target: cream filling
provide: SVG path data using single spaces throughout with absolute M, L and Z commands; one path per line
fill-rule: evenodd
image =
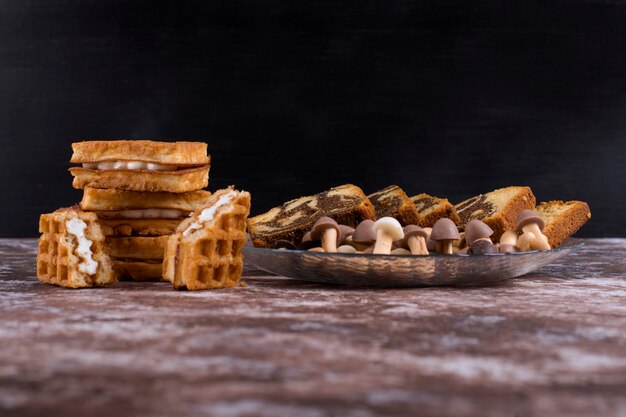
M 233 191 L 229 191 L 221 196 L 216 203 L 211 206 L 204 209 L 202 211 L 195 222 L 191 223 L 183 233 L 184 237 L 190 233 L 195 230 L 202 228 L 204 224 L 213 220 L 218 210 L 223 207 L 230 204 L 236 196 L 237 192 Z
M 78 270 L 89 275 L 93 275 L 96 273 L 98 262 L 93 259 L 91 249 L 92 241 L 86 238 L 85 231 L 87 225 L 84 221 L 78 218 L 73 218 L 66 221 L 66 228 L 68 232 L 76 237 L 78 244 L 76 252 L 83 261 L 78 266 Z
M 82 163 L 82 167 L 85 168 L 97 170 L 138 170 L 161 171 L 174 171 L 179 169 L 179 167 L 174 165 L 167 165 L 155 163 L 139 161 L 112 161 L 108 162 Z
M 98 217 L 105 218 L 141 219 L 181 219 L 189 216 L 190 212 L 176 209 L 128 209 L 130 210 L 108 211 L 97 211 Z

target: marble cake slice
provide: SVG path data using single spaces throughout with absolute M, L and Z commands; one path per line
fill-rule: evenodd
M 535 209 L 545 222 L 545 226 L 542 233 L 547 237 L 550 244 L 553 248 L 558 246 L 566 239 L 578 231 L 591 217 L 591 213 L 587 203 L 580 201 L 570 201 L 566 202 L 560 201 L 541 202 Z
M 359 187 L 351 184 L 345 184 L 311 196 L 304 196 L 289 201 L 264 213 L 248 219 L 247 226 L 254 246 L 261 247 L 270 247 L 278 240 L 287 240 L 295 244 L 299 243 L 304 235 L 321 216 L 329 216 L 339 223 L 354 227 L 363 220 L 367 219 L 376 220 L 376 215 L 371 202 Z
M 481 220 L 492 228 L 495 231 L 491 237 L 494 241 L 498 240 L 504 231 L 509 230 L 515 230 L 515 220 L 518 213 L 525 209 L 535 210 L 536 199 L 529 186 L 511 186 L 475 196 L 455 205 L 455 208 L 461 221 L 460 228 L 463 228 L 471 220 L 476 219 Z
M 367 196 L 374 208 L 377 218 L 388 217 L 393 217 L 403 226 L 411 224 L 418 225 L 420 219 L 416 207 L 406 193 L 398 185 L 391 185 Z
M 447 199 L 437 197 L 422 193 L 410 198 L 417 210 L 419 215 L 420 221 L 419 225 L 422 227 L 433 227 L 434 223 L 441 218 L 447 218 L 453 221 L 458 226 L 461 222 L 454 206 Z

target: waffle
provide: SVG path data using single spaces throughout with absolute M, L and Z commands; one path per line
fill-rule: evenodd
M 246 221 L 250 208 L 250 194 L 229 188 L 217 192 L 210 197 L 205 207 L 181 223 L 174 234 L 168 239 L 163 266 L 163 278 L 171 282 L 178 289 L 185 288 L 192 290 L 233 287 L 239 283 L 243 268 L 242 250 L 246 242 Z
M 99 222 L 105 236 L 155 236 L 170 235 L 174 233 L 176 228 L 184 219 L 108 219 L 100 218 Z
M 145 140 L 117 140 L 113 141 L 87 141 L 72 143 L 73 154 L 70 163 L 88 163 L 110 161 L 126 161 L 131 160 L 181 166 L 198 166 L 208 164 L 210 159 L 207 155 L 207 144 L 202 142 L 161 142 Z
M 195 211 L 201 207 L 210 195 L 210 192 L 201 190 L 183 193 L 153 192 L 143 192 L 114 189 L 103 189 L 86 187 L 83 192 L 83 196 L 80 206 L 83 210 L 94 211 L 115 211 L 141 209 L 158 209 L 179 210 L 189 212 Z
M 550 201 L 539 204 L 535 209 L 545 222 L 545 226 L 542 233 L 547 237 L 550 244 L 553 248 L 558 246 L 566 239 L 578 231 L 591 217 L 591 213 L 587 203 L 579 201 L 571 201 L 567 202 L 559 201 Z
M 296 244 L 300 242 L 303 236 L 320 217 L 329 216 L 339 223 L 355 227 L 363 220 L 367 219 L 376 220 L 376 215 L 371 202 L 359 187 L 351 184 L 346 184 L 311 196 L 301 197 L 287 202 L 264 213 L 248 219 L 248 229 L 255 247 L 271 247 L 273 243 L 279 240 L 286 240 Z
M 105 251 L 110 257 L 118 259 L 151 260 L 162 260 L 164 256 L 164 252 L 169 236 L 150 237 L 107 237 L 104 246 Z
M 172 171 L 126 170 L 107 169 L 103 170 L 80 167 L 73 167 L 68 170 L 74 177 L 72 184 L 74 188 L 79 189 L 87 187 L 139 191 L 183 193 L 202 189 L 208 185 L 209 165 Z
M 498 240 L 504 231 L 509 230 L 515 230 L 515 220 L 518 213 L 525 209 L 529 209 L 533 210 L 535 207 L 536 199 L 529 187 L 517 186 L 513 186 L 495 190 L 491 192 L 473 197 L 455 205 L 455 208 L 461 220 L 460 228 L 463 228 L 471 220 L 476 219 L 481 220 L 493 229 L 494 233 L 491 237 L 494 241 Z
M 63 208 L 52 213 L 40 215 L 39 230 L 42 235 L 39 239 L 37 262 L 37 276 L 40 281 L 68 288 L 79 288 L 109 285 L 117 281 L 112 268 L 111 261 L 103 250 L 105 238 L 101 231 L 94 213 L 84 212 L 76 208 Z M 79 235 L 84 227 L 84 237 Z M 82 250 L 80 242 L 84 242 Z M 91 260 L 86 257 L 91 255 Z
M 447 218 L 453 221 L 458 226 L 461 222 L 454 206 L 447 199 L 436 197 L 423 193 L 409 198 L 414 204 L 419 214 L 420 220 L 419 225 L 422 227 L 433 227 L 436 221 L 442 218 Z
M 145 262 L 133 260 L 121 260 L 113 259 L 113 268 L 119 280 L 129 280 L 142 282 L 151 281 L 160 281 L 162 278 L 162 262 Z
M 377 218 L 388 217 L 393 217 L 403 226 L 411 224 L 418 225 L 420 220 L 418 212 L 415 206 L 404 191 L 398 185 L 391 185 L 383 189 L 367 196 L 374 208 Z

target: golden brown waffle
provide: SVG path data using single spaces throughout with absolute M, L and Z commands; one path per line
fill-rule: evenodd
M 442 218 L 447 218 L 453 221 L 458 226 L 461 222 L 455 208 L 447 199 L 436 197 L 423 193 L 410 198 L 414 204 L 420 216 L 420 221 L 419 225 L 422 227 L 433 227 L 436 221 Z
M 568 202 L 558 201 L 541 202 L 535 209 L 545 222 L 545 226 L 542 232 L 547 237 L 550 244 L 553 248 L 558 246 L 566 239 L 578 231 L 591 217 L 591 213 L 587 203 L 580 201 L 570 201 Z
M 181 193 L 157 192 L 147 192 L 131 191 L 115 189 L 103 189 L 86 187 L 83 192 L 83 196 L 80 206 L 83 210 L 94 211 L 115 211 L 141 209 L 163 209 L 178 210 L 190 212 L 195 211 L 204 204 L 211 193 L 207 191 L 203 190 Z
M 109 285 L 117 281 L 113 271 L 111 261 L 103 250 L 105 238 L 101 231 L 95 213 L 84 212 L 76 208 L 62 208 L 52 213 L 40 215 L 39 230 L 41 234 L 39 241 L 37 261 L 37 275 L 40 281 L 68 288 L 79 288 Z M 80 239 L 76 230 L 76 224 L 79 228 L 84 228 L 84 240 L 87 252 L 91 256 L 93 263 L 88 260 L 84 252 L 80 252 L 79 245 Z M 93 272 L 89 270 L 93 266 Z
M 210 158 L 207 154 L 207 144 L 202 142 L 164 142 L 145 140 L 123 140 L 105 141 L 98 140 L 72 143 L 73 154 L 70 163 L 87 163 L 111 161 L 140 161 L 181 166 L 194 166 L 205 165 L 209 163 Z
M 157 237 L 107 237 L 105 243 L 105 251 L 110 257 L 120 259 L 149 260 L 163 260 L 164 252 L 169 236 L 159 236 Z
M 208 185 L 209 165 L 199 167 L 172 171 L 128 170 L 102 170 L 79 167 L 73 167 L 68 170 L 74 177 L 72 184 L 74 188 L 81 189 L 87 187 L 137 191 L 181 193 L 199 190 Z
M 529 187 L 523 186 L 511 186 L 476 196 L 455 205 L 455 208 L 461 220 L 460 228 L 463 228 L 470 220 L 477 219 L 483 221 L 495 231 L 491 237 L 494 241 L 498 240 L 504 231 L 509 230 L 515 230 L 515 220 L 518 213 L 525 209 L 535 209 L 536 199 Z
M 398 220 L 401 225 L 405 226 L 410 224 L 419 225 L 419 215 L 415 206 L 404 191 L 398 185 L 391 185 L 367 196 L 371 202 L 378 218 L 387 217 L 392 217 Z
M 351 184 L 345 184 L 311 196 L 299 197 L 269 211 L 251 218 L 247 222 L 249 232 L 254 245 L 258 247 L 271 247 L 273 243 L 279 240 L 286 240 L 296 244 L 300 242 L 303 236 L 320 217 L 329 216 L 339 223 L 355 227 L 363 220 L 367 219 L 376 220 L 376 214 L 371 202 L 359 187 Z
M 170 237 L 166 248 L 163 266 L 163 278 L 171 282 L 178 289 L 185 288 L 193 290 L 234 287 L 239 283 L 243 268 L 242 250 L 246 242 L 246 221 L 250 208 L 250 194 L 229 188 L 218 191 L 212 195 L 204 208 L 199 210 L 179 225 L 175 234 Z
M 131 260 L 124 260 L 112 259 L 113 267 L 119 280 L 129 280 L 142 282 L 151 281 L 160 281 L 162 278 L 162 262 L 146 262 Z
M 183 219 L 106 219 L 100 218 L 99 222 L 105 236 L 155 236 L 170 235 L 174 233 L 176 229 Z

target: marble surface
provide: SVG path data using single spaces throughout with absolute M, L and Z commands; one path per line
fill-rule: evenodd
M 354 289 L 313 284 L 246 271 L 246 287 L 208 292 L 178 292 L 165 283 L 120 283 L 105 289 L 67 290 L 39 283 L 35 276 L 36 240 L 0 240 L 0 415 L 33 416 L 196 416 L 334 416 L 361 417 L 381 415 L 464 416 L 626 416 L 626 239 L 587 239 L 585 247 L 556 264 L 499 286 L 482 288 Z

